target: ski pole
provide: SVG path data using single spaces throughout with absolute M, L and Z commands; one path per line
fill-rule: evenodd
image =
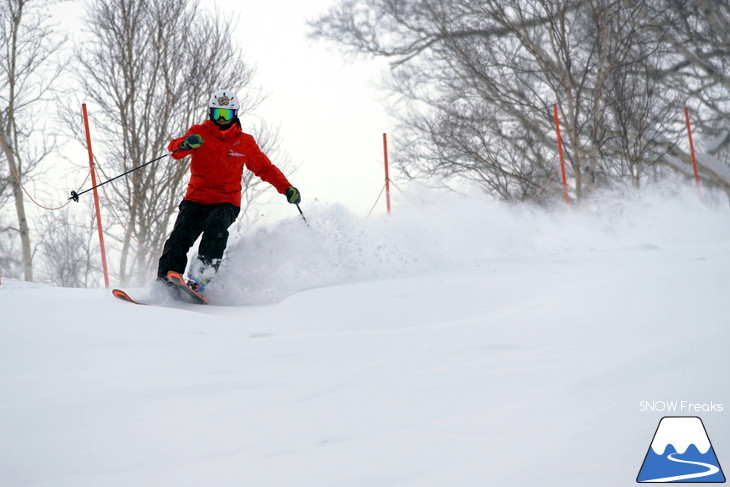
M 296 204 L 296 206 L 302 218 L 307 226 L 309 227 L 309 225 L 299 205 L 300 204 Z
M 69 199 L 78 202 L 80 196 L 101 186 L 116 180 L 148 165 L 158 161 L 163 158 L 169 156 L 178 151 L 182 149 L 178 148 L 176 150 L 169 152 L 157 158 L 142 164 L 113 178 L 98 184 L 79 193 L 75 191 L 71 191 L 71 195 Z

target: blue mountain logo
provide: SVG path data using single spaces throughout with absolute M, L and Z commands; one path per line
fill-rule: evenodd
M 637 478 L 637 483 L 668 483 L 672 482 L 713 483 L 724 483 L 726 480 L 701 419 L 697 417 L 664 417 L 660 421 Z

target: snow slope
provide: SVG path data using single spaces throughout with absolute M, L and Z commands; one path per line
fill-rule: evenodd
M 697 191 L 663 188 L 638 195 L 613 195 L 580 209 L 539 210 L 429 193 L 424 202 L 399 201 L 391 218 L 360 221 L 338 206 L 304 207 L 311 229 L 297 217 L 260 230 L 233 235 L 227 262 L 208 293 L 215 306 L 199 307 L 166 301 L 159 306 L 136 306 L 117 301 L 105 290 L 61 289 L 4 280 L 0 291 L 0 486 L 299 486 L 303 487 L 444 486 L 632 486 L 661 417 L 670 413 L 642 410 L 642 400 L 722 405 L 722 411 L 675 411 L 671 415 L 701 416 L 721 464 L 730 464 L 729 374 L 730 274 L 730 210 L 726 199 Z M 131 289 L 139 295 L 151 294 L 150 288 Z

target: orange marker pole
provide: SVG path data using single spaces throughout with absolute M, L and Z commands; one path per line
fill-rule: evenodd
M 692 161 L 695 180 L 697 186 L 699 189 L 700 183 L 698 169 L 692 135 L 691 126 L 688 108 L 685 108 L 685 116 L 688 135 L 690 147 L 691 157 Z
M 110 287 L 106 255 L 99 202 L 98 192 L 96 188 L 93 189 L 96 217 L 100 246 L 103 271 L 106 289 Z M 86 134 L 86 138 L 88 151 L 92 186 L 96 186 L 96 179 L 92 148 L 86 103 L 82 105 L 82 109 Z
M 564 197 L 567 204 L 570 204 L 569 192 L 568 191 L 564 157 L 563 151 L 563 147 L 560 129 L 557 104 L 556 103 L 553 107 L 555 125 L 556 129 L 558 146 L 560 161 L 562 177 L 562 181 L 564 192 Z
M 384 162 L 385 168 L 385 179 L 386 201 L 387 213 L 390 214 L 391 212 L 390 189 L 389 172 L 388 152 L 387 143 L 387 134 L 383 133 Z

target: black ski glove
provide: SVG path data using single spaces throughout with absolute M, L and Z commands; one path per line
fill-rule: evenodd
M 205 142 L 202 136 L 198 134 L 191 134 L 180 144 L 179 148 L 182 150 L 189 150 L 196 149 L 201 146 Z
M 301 196 L 299 192 L 295 187 L 291 186 L 290 187 L 286 189 L 285 194 L 287 199 L 290 204 L 299 204 L 301 201 Z

